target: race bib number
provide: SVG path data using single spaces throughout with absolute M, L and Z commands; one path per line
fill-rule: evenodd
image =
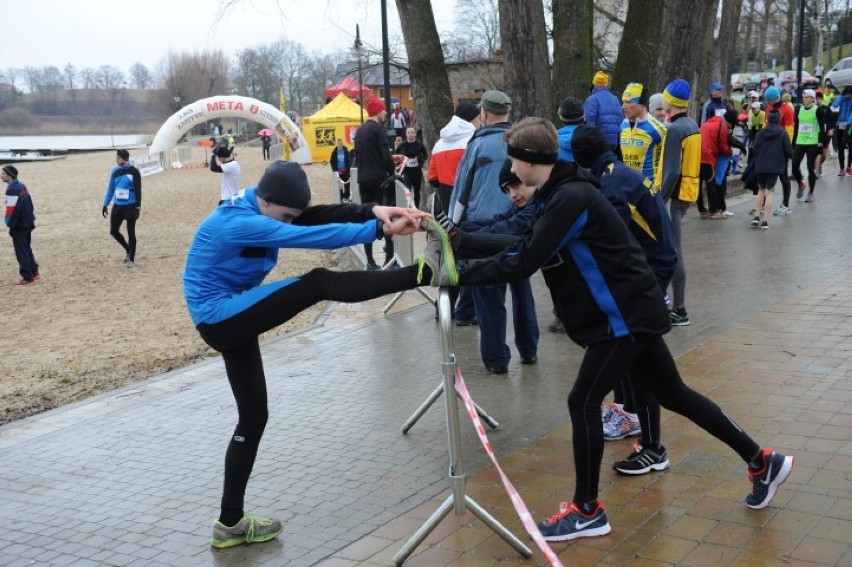
M 125 200 L 129 199 L 130 195 L 130 189 L 116 189 L 115 192 L 115 199 L 118 200 Z
M 799 133 L 802 134 L 810 134 L 814 132 L 813 124 L 811 123 L 800 123 L 799 128 Z
M 416 157 L 411 157 L 406 159 L 406 167 L 411 168 L 413 168 L 418 167 L 419 163 L 418 162 L 418 158 Z
M 846 122 L 838 122 L 837 125 L 837 127 L 841 129 L 845 129 L 847 127 L 848 123 Z
M 726 111 L 725 109 L 715 109 L 715 116 L 719 116 L 724 117 L 724 115 Z

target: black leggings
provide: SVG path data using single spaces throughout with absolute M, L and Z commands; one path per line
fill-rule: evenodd
M 801 170 L 801 162 L 805 157 L 808 174 L 809 193 L 813 194 L 816 181 L 817 158 L 821 155 L 822 147 L 818 145 L 798 146 L 794 148 L 792 159 L 792 165 L 793 177 L 798 183 L 802 182 L 803 178 Z
M 238 422 L 226 452 L 224 485 L 220 521 L 226 525 L 233 525 L 242 518 L 245 492 L 268 416 L 266 383 L 257 335 L 283 324 L 305 309 L 321 301 L 359 302 L 416 287 L 417 265 L 396 270 L 367 272 L 363 271 L 337 272 L 322 268 L 315 269 L 300 277 L 299 281 L 281 288 L 244 311 L 219 323 L 198 325 L 197 329 L 206 343 L 222 354 L 228 379 L 237 405 Z
M 111 212 L 110 219 L 110 234 L 124 249 L 131 262 L 135 260 L 136 244 L 135 226 L 137 218 L 137 211 L 135 205 L 114 205 Z M 128 237 L 126 241 L 119 229 L 121 225 L 126 220 Z
M 603 399 L 620 379 L 629 372 L 638 404 L 637 410 L 643 429 L 643 446 L 655 446 L 659 437 L 659 405 L 653 416 L 653 404 L 643 403 L 652 395 L 663 407 L 686 417 L 703 429 L 730 446 L 745 462 L 749 462 L 759 453 L 760 447 L 712 401 L 687 387 L 682 381 L 673 359 L 662 337 L 645 335 L 614 340 L 587 348 L 575 384 L 567 398 L 573 429 L 573 447 L 576 478 L 574 502 L 581 504 L 597 500 L 600 469 L 604 446 L 600 409 Z

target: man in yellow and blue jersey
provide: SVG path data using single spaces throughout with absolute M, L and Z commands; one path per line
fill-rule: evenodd
M 646 94 L 642 85 L 638 83 L 629 83 L 622 94 L 622 109 L 626 119 L 621 123 L 619 141 L 622 160 L 627 166 L 636 171 L 652 182 L 654 181 L 654 172 L 657 166 L 666 130 L 665 125 L 650 114 L 647 107 L 648 103 Z

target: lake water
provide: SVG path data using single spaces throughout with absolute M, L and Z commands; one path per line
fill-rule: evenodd
M 117 148 L 128 148 L 144 146 L 152 140 L 153 136 L 149 135 L 102 134 L 100 135 L 70 135 L 48 136 L 0 136 L 0 151 L 23 150 L 93 150 Z

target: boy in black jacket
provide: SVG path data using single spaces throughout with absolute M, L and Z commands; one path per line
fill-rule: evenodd
M 747 507 L 758 509 L 766 507 L 792 469 L 793 458 L 759 446 L 713 402 L 684 385 L 663 337 L 671 327 L 662 291 L 639 245 L 600 190 L 598 180 L 571 163 L 557 161 L 558 144 L 555 127 L 544 118 L 525 118 L 507 133 L 507 153 L 513 161 L 513 171 L 526 186 L 536 187 L 534 198 L 543 205 L 529 234 L 490 258 L 471 261 L 459 271 L 461 285 L 482 285 L 525 278 L 540 268 L 569 337 L 586 350 L 568 400 L 573 430 L 573 447 L 576 484 L 572 502 L 538 525 L 546 541 L 560 541 L 604 535 L 612 531 L 603 506 L 598 500 L 598 486 L 603 447 L 600 408 L 603 398 L 628 371 L 631 377 L 644 385 L 662 406 L 687 417 L 736 451 L 747 464 L 753 491 L 746 498 Z M 463 253 L 464 238 L 453 239 Z M 475 242 L 477 235 L 464 235 Z
M 771 211 L 774 189 L 779 177 L 787 171 L 787 161 L 792 155 L 792 147 L 790 139 L 785 130 L 780 126 L 781 114 L 777 110 L 773 110 L 768 113 L 766 126 L 759 131 L 755 141 L 752 159 L 757 176 L 759 188 L 755 201 L 755 215 L 750 223 L 754 228 L 769 229 L 768 217 Z M 782 207 L 780 214 L 790 214 L 790 207 Z

